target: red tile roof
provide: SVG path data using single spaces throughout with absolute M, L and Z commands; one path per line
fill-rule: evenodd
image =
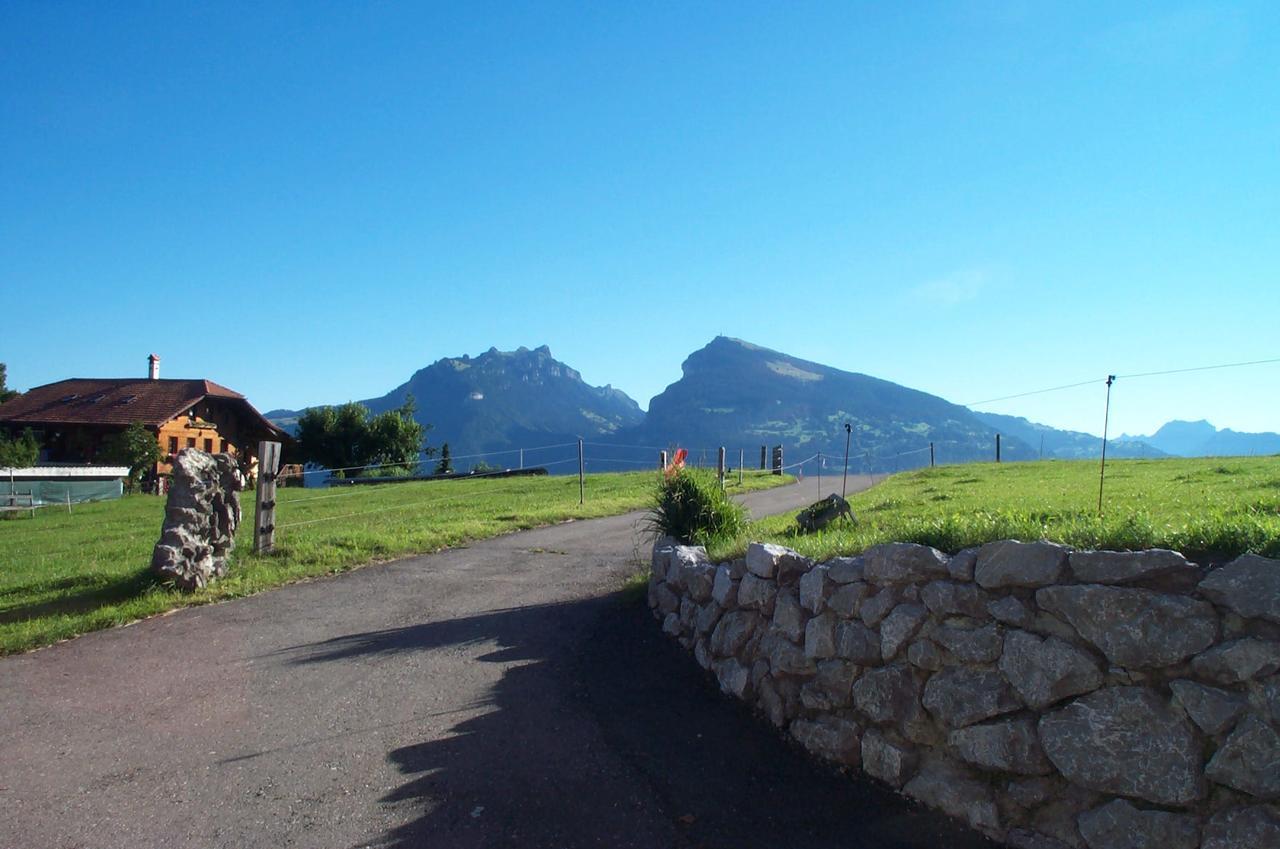
M 136 378 L 102 379 L 74 378 L 36 387 L 0 405 L 0 424 L 110 424 L 127 425 L 133 422 L 159 427 L 206 398 L 223 398 L 243 408 L 272 432 L 279 432 L 241 394 L 208 380 L 162 379 L 153 380 Z

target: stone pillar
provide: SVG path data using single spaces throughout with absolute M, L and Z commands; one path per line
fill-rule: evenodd
M 239 494 L 245 482 L 234 458 L 227 454 L 212 455 L 190 447 L 180 452 L 174 461 L 172 481 L 168 496 L 162 535 L 154 550 L 151 568 L 162 580 L 170 580 L 181 589 L 192 590 L 208 585 L 211 581 L 226 574 L 228 558 L 234 546 L 236 530 L 241 520 Z

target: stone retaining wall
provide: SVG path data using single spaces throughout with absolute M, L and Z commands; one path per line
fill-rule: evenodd
M 679 641 L 728 693 L 749 702 L 813 754 L 864 772 L 1016 848 L 1255 849 L 1280 846 L 1280 561 L 1249 555 L 1208 571 L 1172 551 L 1112 552 L 1077 551 L 1047 542 L 1002 541 L 949 556 L 923 545 L 889 544 L 818 565 L 780 546 L 752 544 L 744 559 L 713 565 L 703 549 L 660 540 L 654 546 L 648 599 L 665 632 Z

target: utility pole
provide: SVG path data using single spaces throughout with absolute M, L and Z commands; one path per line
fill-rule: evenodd
M 996 435 L 995 448 L 996 446 L 996 462 L 999 463 L 1001 462 L 1001 436 L 998 432 Z
M 849 448 L 851 436 L 851 423 L 846 422 L 844 428 L 846 431 L 846 444 L 844 462 L 844 467 L 841 497 L 845 499 L 847 491 L 847 476 L 848 470 Z
M 585 491 L 584 476 L 585 472 L 584 453 L 584 449 L 583 438 L 578 438 L 578 457 L 579 473 L 580 495 L 580 506 L 585 504 Z
M 1103 490 L 1105 479 L 1105 470 L 1106 450 L 1109 421 L 1109 404 L 1112 384 L 1116 379 L 1116 375 L 1108 375 L 1106 382 L 1106 402 L 1104 416 L 1104 430 L 1102 444 L 1098 508 L 1098 514 L 1102 515 L 1103 505 Z

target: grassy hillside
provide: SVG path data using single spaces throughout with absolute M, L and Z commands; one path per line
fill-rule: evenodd
M 281 489 L 278 494 L 278 551 L 269 557 L 251 554 L 253 493 L 244 493 L 245 515 L 230 576 L 204 591 L 184 595 L 153 580 L 147 568 L 163 519 L 164 499 L 133 495 L 117 501 L 77 506 L 71 514 L 49 507 L 30 518 L 0 520 L 0 653 L 20 651 L 93 630 L 114 626 L 179 607 L 250 594 L 288 582 L 564 520 L 614 515 L 649 506 L 656 480 L 655 472 L 634 473 L 589 475 L 586 480 L 586 504 L 580 507 L 577 477 L 505 478 L 406 483 L 337 490 Z M 741 487 L 731 480 L 731 493 L 765 488 L 792 481 L 788 476 L 749 475 Z
M 1103 517 L 1098 515 L 1098 462 L 1068 461 L 950 466 L 895 475 L 876 487 L 849 500 L 859 521 L 853 527 L 843 523 L 818 534 L 800 535 L 794 531 L 794 517 L 774 517 L 751 525 L 741 538 L 713 553 L 720 557 L 735 556 L 752 540 L 777 542 L 818 558 L 857 553 L 874 544 L 892 541 L 919 542 L 949 552 L 999 539 L 1049 539 L 1080 547 L 1114 549 L 1171 548 L 1201 560 L 1218 560 L 1249 551 L 1280 558 L 1280 457 L 1257 458 L 1130 460 L 1108 463 Z

